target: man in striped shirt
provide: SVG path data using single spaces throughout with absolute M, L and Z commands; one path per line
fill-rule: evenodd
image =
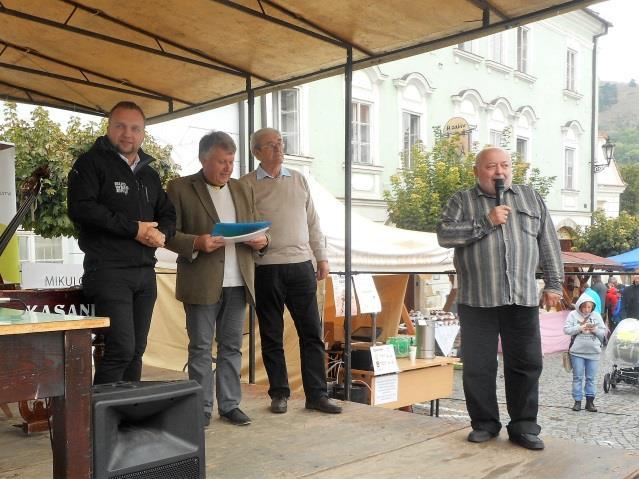
M 560 299 L 563 273 L 559 242 L 549 213 L 540 195 L 527 185 L 512 185 L 512 161 L 507 151 L 491 146 L 477 155 L 474 168 L 477 183 L 473 188 L 458 192 L 448 201 L 437 229 L 438 240 L 441 247 L 455 247 L 454 262 L 458 277 L 458 295 L 462 348 L 464 393 L 473 429 L 467 439 L 472 442 L 484 442 L 498 435 L 501 425 L 496 395 L 497 356 L 498 336 L 502 342 L 507 405 L 510 421 L 507 427 L 510 441 L 526 448 L 540 451 L 545 445 L 538 436 L 541 429 L 537 423 L 539 378 L 542 370 L 541 340 L 539 326 L 539 293 L 534 275 L 539 266 L 544 276 L 543 302 L 548 306 L 554 306 Z M 504 191 L 497 206 L 495 180 L 500 178 L 504 181 Z

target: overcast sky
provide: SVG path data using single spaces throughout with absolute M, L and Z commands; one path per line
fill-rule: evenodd
M 636 52 L 639 15 L 639 0 L 609 0 L 592 6 L 591 10 L 596 11 L 602 17 L 614 25 L 610 28 L 607 35 L 599 38 L 599 56 L 598 61 L 599 79 L 604 80 L 626 82 L 633 78 L 639 81 L 639 56 Z

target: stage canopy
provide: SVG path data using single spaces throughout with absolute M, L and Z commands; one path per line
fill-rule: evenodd
M 153 122 L 190 114 L 239 101 L 252 89 L 258 94 L 340 73 L 344 70 L 347 48 L 351 48 L 356 69 L 433 50 L 588 6 L 597 0 L 366 0 L 155 0 L 135 1 L 113 0 L 1 0 L 0 8 L 0 99 L 55 107 L 80 112 L 102 114 L 123 97 L 138 102 Z

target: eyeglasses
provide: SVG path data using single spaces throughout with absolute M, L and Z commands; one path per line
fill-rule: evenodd
M 278 140 L 277 142 L 270 142 L 260 145 L 259 149 L 263 149 L 264 148 L 274 150 L 277 148 L 282 149 L 284 149 L 286 143 L 282 140 Z

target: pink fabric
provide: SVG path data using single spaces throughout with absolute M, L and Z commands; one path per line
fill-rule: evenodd
M 544 355 L 556 352 L 562 352 L 568 350 L 570 342 L 570 337 L 563 332 L 563 327 L 566 319 L 570 311 L 566 310 L 558 312 L 540 312 L 540 325 L 542 345 L 542 354 Z M 501 352 L 501 343 L 499 343 L 499 352 Z

